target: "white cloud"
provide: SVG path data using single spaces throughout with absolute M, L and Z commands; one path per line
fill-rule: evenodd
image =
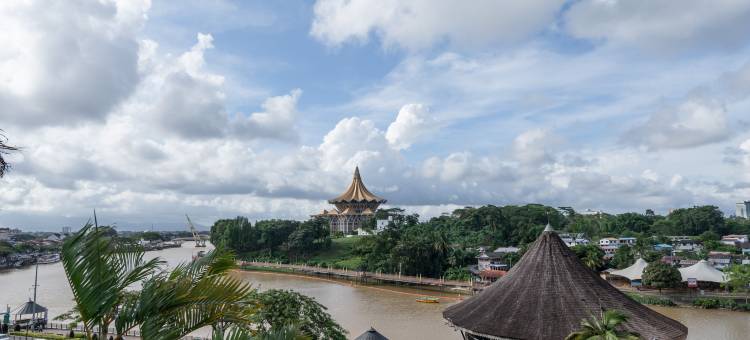
M 585 0 L 576 2 L 565 13 L 565 27 L 570 34 L 576 37 L 595 40 L 602 39 L 612 44 L 638 47 L 660 52 L 671 53 L 687 49 L 698 49 L 702 52 L 712 49 L 733 49 L 747 45 L 748 41 L 747 36 L 750 30 L 750 2 L 739 0 L 722 0 L 712 1 L 690 0 L 681 1 L 659 0 Z
M 731 133 L 729 127 L 726 109 L 724 105 L 713 100 L 697 97 L 691 97 L 677 107 L 665 109 L 655 113 L 644 123 L 633 128 L 621 138 L 627 142 L 645 146 L 651 149 L 676 148 L 688 148 L 721 141 L 730 137 Z
M 296 140 L 298 136 L 296 128 L 297 118 L 297 103 L 302 93 L 301 89 L 294 89 L 287 95 L 273 97 L 266 99 L 262 106 L 265 111 L 253 113 L 249 116 L 245 117 L 240 114 L 234 116 L 230 122 L 231 127 L 234 135 L 247 138 L 267 138 L 285 140 Z
M 44 1 L 4 2 L 0 8 L 0 63 L 0 119 L 7 123 L 29 126 L 64 124 L 74 124 L 90 120 L 104 120 L 110 110 L 132 93 L 139 81 L 138 64 L 139 43 L 134 35 L 143 24 L 150 1 L 139 1 L 50 2 Z
M 548 1 L 531 0 L 520 2 L 507 2 L 487 0 L 474 1 L 469 4 L 440 0 L 416 0 L 410 1 L 388 0 L 317 0 L 314 9 L 314 19 L 310 33 L 316 38 L 331 46 L 338 46 L 349 41 L 366 42 L 372 34 L 377 35 L 385 47 L 396 46 L 411 50 L 427 48 L 434 44 L 446 41 L 454 46 L 473 47 L 483 44 L 514 42 L 540 31 L 552 23 L 563 2 L 558 0 Z
M 436 121 L 426 106 L 421 104 L 407 104 L 401 108 L 394 122 L 389 125 L 386 134 L 386 138 L 391 146 L 396 149 L 407 149 L 413 144 L 427 137 L 438 128 Z

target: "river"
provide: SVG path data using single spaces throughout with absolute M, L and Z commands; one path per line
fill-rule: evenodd
M 441 317 L 442 309 L 454 302 L 454 296 L 418 290 L 385 286 L 359 286 L 349 283 L 295 275 L 255 272 L 240 272 L 235 274 L 261 290 L 277 288 L 294 290 L 313 297 L 327 307 L 331 315 L 350 332 L 350 338 L 356 337 L 372 325 L 392 340 L 405 339 L 459 340 L 461 336 L 447 325 Z M 734 340 L 747 339 L 750 332 L 750 313 L 682 308 L 652 307 L 658 311 L 685 324 L 689 329 L 688 339 Z M 68 286 L 61 264 L 39 265 L 38 303 L 48 308 L 52 317 L 69 310 L 72 304 L 72 294 Z M 34 277 L 34 267 L 0 271 L 0 306 L 7 304 L 13 309 L 27 301 L 31 296 Z M 197 251 L 189 241 L 181 247 L 146 253 L 148 258 L 159 256 L 171 266 L 189 260 Z M 413 301 L 416 296 L 428 294 L 445 296 L 439 304 L 423 304 Z

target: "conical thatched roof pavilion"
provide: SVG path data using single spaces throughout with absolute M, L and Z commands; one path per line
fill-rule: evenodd
M 629 318 L 622 328 L 637 333 L 644 339 L 686 339 L 688 331 L 685 326 L 634 301 L 602 279 L 596 273 L 585 266 L 551 228 L 547 228 L 531 246 L 518 263 L 503 277 L 479 294 L 446 309 L 443 314 L 445 319 L 463 332 L 465 339 L 563 339 L 571 333 L 580 329 L 581 320 L 591 316 L 599 317 L 602 310 L 616 309 L 626 314 Z
M 372 327 L 356 338 L 353 340 L 389 340 Z

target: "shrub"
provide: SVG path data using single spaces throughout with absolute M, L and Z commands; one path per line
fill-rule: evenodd
M 712 309 L 719 308 L 720 304 L 720 303 L 719 299 L 711 298 L 697 298 L 693 300 L 693 305 L 704 309 Z
M 671 299 L 647 295 L 642 295 L 631 293 L 627 293 L 628 296 L 639 303 L 646 304 L 665 306 L 677 306 Z

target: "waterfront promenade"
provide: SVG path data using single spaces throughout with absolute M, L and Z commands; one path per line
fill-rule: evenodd
M 241 261 L 238 263 L 241 268 L 252 267 L 264 269 L 286 271 L 318 276 L 333 277 L 360 282 L 375 283 L 388 283 L 406 285 L 411 285 L 449 290 L 449 289 L 460 290 L 466 292 L 472 292 L 476 289 L 480 289 L 485 286 L 470 280 L 447 280 L 443 278 L 438 279 L 434 278 L 427 278 L 420 276 L 413 276 L 376 272 L 358 271 L 343 269 L 336 269 L 329 267 L 275 263 L 269 262 Z

